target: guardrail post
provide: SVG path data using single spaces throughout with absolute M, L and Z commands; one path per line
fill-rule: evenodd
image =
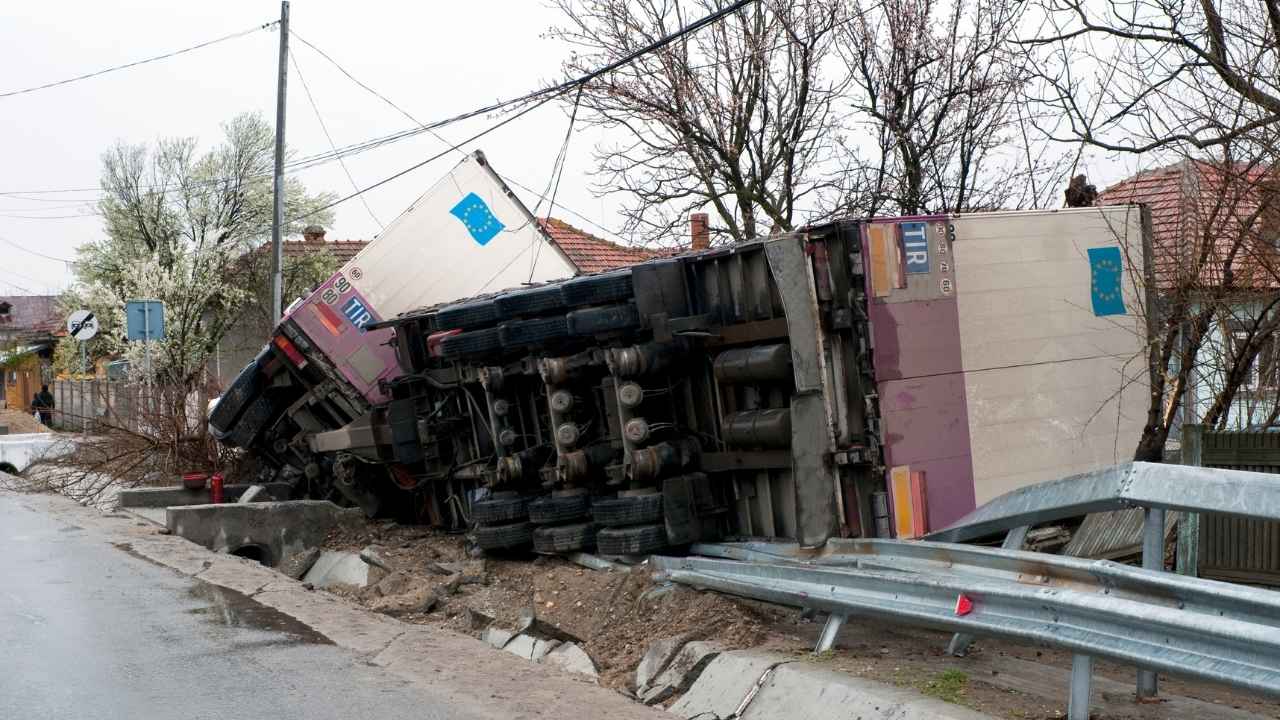
M 1144 515 L 1142 565 L 1145 570 L 1164 571 L 1165 510 L 1158 508 L 1144 508 Z M 1137 697 L 1142 698 L 1156 696 L 1159 688 L 1156 671 L 1139 669 L 1137 676 Z
M 1068 720 L 1089 720 L 1090 712 L 1093 658 L 1087 655 L 1079 654 L 1073 654 L 1068 713 Z
M 1189 576 L 1198 576 L 1200 513 L 1190 512 L 1182 512 L 1178 524 L 1176 573 Z M 1182 426 L 1181 441 L 1181 464 L 1193 466 L 1202 466 L 1204 427 L 1197 424 L 1186 424 Z
M 847 620 L 847 615 L 833 613 L 829 615 L 826 623 L 815 647 L 814 654 L 822 653 L 832 649 L 840 629 Z
M 956 657 L 966 657 L 976 637 L 969 633 L 960 632 L 953 635 L 946 650 L 947 654 Z M 1027 534 L 1031 528 L 1028 524 L 1010 529 L 1002 542 L 1002 549 L 1020 550 L 1023 548 Z

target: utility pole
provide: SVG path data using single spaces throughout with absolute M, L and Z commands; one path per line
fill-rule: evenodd
M 274 168 L 274 207 L 272 227 L 272 304 L 273 320 L 278 321 L 283 313 L 283 270 L 282 237 L 284 230 L 284 165 L 289 26 L 289 0 L 282 0 L 281 5 L 281 14 L 278 29 L 280 35 Z

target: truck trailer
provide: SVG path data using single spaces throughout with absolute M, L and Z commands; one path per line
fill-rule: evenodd
M 300 496 L 329 498 L 376 514 L 466 531 L 486 550 L 530 546 L 547 554 L 594 548 L 605 554 L 635 554 L 726 536 L 787 537 L 815 547 L 833 536 L 910 537 L 941 528 L 1005 490 L 1129 459 L 1146 418 L 1148 230 L 1140 206 L 838 220 L 759 240 L 658 258 L 619 270 L 567 278 L 530 214 L 477 153 L 309 297 L 293 306 L 264 350 L 239 376 L 211 414 L 210 428 L 222 441 L 256 454 Z M 495 262 L 469 257 L 510 239 Z M 512 227 L 530 231 L 516 239 L 502 234 Z M 416 232 L 392 232 L 414 218 Z

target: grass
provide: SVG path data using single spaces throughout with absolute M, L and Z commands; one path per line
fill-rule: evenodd
M 964 696 L 969 679 L 968 675 L 962 671 L 954 669 L 949 669 L 937 674 L 934 678 L 923 683 L 919 688 L 924 694 L 950 703 L 959 704 L 964 704 Z

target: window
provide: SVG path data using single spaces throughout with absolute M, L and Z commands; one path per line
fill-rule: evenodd
M 1277 366 L 1277 357 L 1276 338 L 1267 337 L 1261 341 L 1261 346 L 1246 372 L 1242 387 L 1252 389 L 1277 387 L 1277 380 L 1280 370 Z M 1256 342 L 1257 326 L 1256 322 L 1229 321 L 1226 326 L 1228 340 L 1228 362 L 1237 355 L 1252 341 Z

